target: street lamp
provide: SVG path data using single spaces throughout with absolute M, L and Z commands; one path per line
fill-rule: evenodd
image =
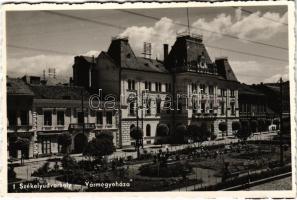
M 280 89 L 280 107 L 279 111 L 280 123 L 280 135 L 279 133 L 280 139 L 280 164 L 283 165 L 284 163 L 283 146 L 283 81 L 281 77 L 279 81 Z

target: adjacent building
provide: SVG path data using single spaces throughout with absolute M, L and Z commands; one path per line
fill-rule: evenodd
M 16 79 L 8 78 L 7 82 L 8 128 L 8 142 L 13 135 L 22 138 L 26 138 L 30 140 L 30 144 L 28 150 L 24 153 L 26 157 L 33 157 L 46 156 L 60 153 L 61 148 L 58 144 L 58 136 L 64 133 L 70 133 L 72 137 L 72 143 L 70 148 L 72 153 L 81 153 L 85 147 L 88 141 L 104 130 L 106 130 L 113 134 L 115 147 L 118 143 L 117 114 L 112 110 L 93 110 L 89 109 L 89 93 L 83 87 L 62 85 L 46 85 L 37 77 L 27 77 L 22 79 Z M 8 153 L 12 157 L 20 157 L 20 151 L 14 148 Z

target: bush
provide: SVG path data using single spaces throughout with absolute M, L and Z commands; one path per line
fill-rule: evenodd
M 222 122 L 220 123 L 219 124 L 219 130 L 223 132 L 227 131 L 227 126 L 226 122 Z
M 164 165 L 164 166 L 156 164 L 147 164 L 143 165 L 139 168 L 140 174 L 140 175 L 152 177 L 174 177 L 183 176 L 183 177 L 188 174 L 191 173 L 192 169 L 192 165 L 191 167 L 188 163 L 184 163 L 178 162 L 177 163 Z
M 169 129 L 167 125 L 165 124 L 160 124 L 157 126 L 156 135 L 156 142 L 157 144 L 161 144 L 161 145 L 165 143 L 166 141 L 167 140 L 163 138 L 166 137 L 168 135 L 169 131 Z
M 100 159 L 104 156 L 112 154 L 115 150 L 112 139 L 110 136 L 101 134 L 94 138 L 87 144 L 87 146 L 84 152 L 83 151 L 83 155 L 91 157 L 95 157 L 96 159 Z
M 265 131 L 266 131 L 265 121 L 263 119 L 259 119 L 258 122 L 258 131 L 262 132 Z
M 8 166 L 8 181 L 10 182 L 16 180 L 16 174 L 14 170 L 14 167 L 12 166 Z
M 211 140 L 215 140 L 217 137 L 217 135 L 215 134 L 211 134 Z
M 94 162 L 93 162 L 89 160 L 80 160 L 82 161 L 78 161 L 77 164 L 80 168 L 86 170 L 86 171 L 90 171 L 94 170 Z
M 185 125 L 181 124 L 177 126 L 175 132 L 174 138 L 173 138 L 172 142 L 178 144 L 184 144 L 185 141 L 184 138 L 187 134 L 187 127 Z
M 232 130 L 235 131 L 240 129 L 241 127 L 241 125 L 239 121 L 236 121 L 232 122 Z
M 251 120 L 250 125 L 251 131 L 254 132 L 252 133 L 257 132 L 258 124 L 259 123 L 255 120 Z
M 68 155 L 65 155 L 62 159 L 61 164 L 62 162 L 62 166 L 64 170 L 70 170 L 75 169 L 79 166 L 78 165 L 75 159 Z
M 68 133 L 64 133 L 58 136 L 58 144 L 62 146 L 61 152 L 65 154 L 69 153 L 69 148 L 72 142 L 72 136 Z

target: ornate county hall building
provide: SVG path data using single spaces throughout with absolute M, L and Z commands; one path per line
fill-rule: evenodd
M 170 130 L 170 134 L 174 134 L 175 128 L 180 124 L 188 125 L 194 123 L 200 124 L 205 122 L 209 130 L 219 136 L 232 134 L 232 123 L 239 120 L 238 88 L 240 84 L 233 72 L 226 57 L 219 58 L 214 61 L 211 60 L 203 42 L 201 35 L 178 35 L 174 44 L 168 53 L 168 45 L 164 43 L 164 60 L 151 59 L 149 56 L 137 57 L 129 44 L 128 38 L 113 38 L 107 52 L 102 52 L 96 57 L 76 56 L 73 68 L 73 84 L 77 86 L 81 86 L 94 93 L 102 88 L 102 96 L 113 94 L 119 102 L 120 110 L 119 108 L 118 142 L 117 146 L 121 147 L 133 144 L 133 142 L 130 138 L 130 131 L 133 127 L 138 126 L 142 128 L 144 135 L 144 144 L 153 144 L 156 135 L 156 129 L 159 123 L 167 124 Z M 227 124 L 227 131 L 224 133 L 218 129 L 221 122 Z M 137 96 L 137 100 L 131 100 L 131 96 Z
M 55 77 L 44 78 L 33 76 L 25 76 L 21 78 L 13 78 L 7 77 L 7 124 L 8 154 L 9 158 L 21 158 L 21 153 L 11 142 L 14 136 L 30 140 L 29 148 L 23 153 L 25 157 L 32 157 L 45 156 L 59 153 L 61 148 L 58 144 L 58 136 L 64 133 L 70 133 L 72 137 L 71 153 L 81 153 L 89 141 L 103 131 L 108 131 L 113 134 L 113 143 L 118 148 L 132 146 L 134 141 L 130 137 L 130 130 L 138 125 L 143 131 L 143 145 L 155 144 L 157 124 L 165 124 L 170 128 L 169 137 L 175 134 L 176 127 L 181 124 L 185 125 L 205 123 L 211 132 L 219 137 L 233 134 L 232 125 L 235 121 L 265 119 L 271 124 L 273 120 L 278 118 L 278 110 L 274 109 L 279 103 L 279 86 L 263 84 L 251 86 L 239 83 L 230 66 L 226 57 L 211 60 L 200 35 L 178 35 L 175 42 L 170 51 L 167 44 L 164 44 L 164 60 L 150 59 L 149 52 L 143 57 L 136 57 L 127 38 L 113 38 L 107 52 L 101 52 L 97 57 L 75 56 L 73 70 L 73 76 L 68 83 L 61 84 Z M 90 97 L 100 94 L 100 98 L 108 97 L 108 99 L 100 99 L 100 110 L 90 107 Z M 286 104 L 286 112 L 289 113 L 289 89 L 287 81 L 285 89 Z M 105 106 L 111 97 L 115 100 L 115 107 Z M 227 131 L 222 132 L 219 128 L 220 123 L 227 125 Z

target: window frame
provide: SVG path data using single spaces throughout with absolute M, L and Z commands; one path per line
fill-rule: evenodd
M 61 110 L 58 110 L 57 113 L 57 125 L 64 126 L 65 124 L 65 111 Z M 63 113 L 62 117 L 63 119 L 62 123 L 59 123 L 59 113 Z
M 52 126 L 52 120 L 53 122 L 52 118 L 53 112 L 52 110 L 44 110 L 43 113 L 43 125 L 46 126 Z M 51 119 L 48 121 L 46 121 L 47 115 L 46 117 L 46 113 L 48 113 L 51 115 L 47 116 Z M 47 123 L 48 122 L 50 123 Z
M 113 112 L 111 111 L 106 111 L 105 115 L 106 117 L 106 124 L 108 125 L 112 125 L 113 123 Z M 110 116 L 107 116 L 109 115 L 110 113 Z M 109 118 L 110 117 L 110 120 Z

